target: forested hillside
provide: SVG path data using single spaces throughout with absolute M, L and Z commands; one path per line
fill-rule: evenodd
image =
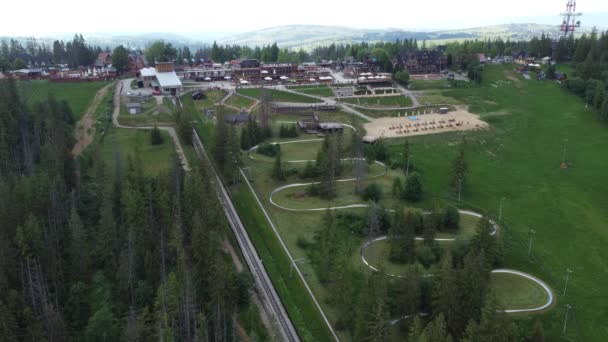
M 236 272 L 229 257 L 222 251 L 220 242 L 226 239 L 224 218 L 215 197 L 198 195 L 213 193 L 205 167 L 196 168 L 187 176 L 175 159 L 171 171 L 154 177 L 144 176 L 143 161 L 134 156 L 126 156 L 116 147 L 111 168 L 94 146 L 79 160 L 72 159 L 74 118 L 66 102 L 58 102 L 51 97 L 33 106 L 26 106 L 14 80 L 5 80 L 0 83 L 0 230 L 0 333 L 2 341 L 58 341 L 75 340 L 98 341 L 220 341 L 235 340 L 236 313 L 248 304 L 250 280 L 248 274 Z

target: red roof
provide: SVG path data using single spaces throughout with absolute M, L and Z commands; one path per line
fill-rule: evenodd
M 98 58 L 99 60 L 103 60 L 104 61 L 110 58 L 111 58 L 111 53 L 107 52 L 101 52 L 100 54 L 99 52 Z

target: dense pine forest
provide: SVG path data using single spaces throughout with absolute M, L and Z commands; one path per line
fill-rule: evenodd
M 94 147 L 82 158 L 75 160 L 72 155 L 74 120 L 68 104 L 50 98 L 33 106 L 26 106 L 14 80 L 0 81 L 0 284 L 0 333 L 3 341 L 152 341 L 226 341 L 235 339 L 235 314 L 248 303 L 251 280 L 248 274 L 236 272 L 231 260 L 220 248 L 227 237 L 225 219 L 215 196 L 200 196 L 213 193 L 205 165 L 185 175 L 176 157 L 170 172 L 155 177 L 143 176 L 143 161 L 136 156 L 124 156 L 116 147 L 111 168 Z

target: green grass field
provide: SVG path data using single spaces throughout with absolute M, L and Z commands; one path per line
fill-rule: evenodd
M 122 158 L 126 161 L 129 156 L 134 157 L 136 154 L 142 161 L 145 174 L 152 176 L 169 170 L 171 165 L 174 148 L 172 141 L 167 132 L 160 131 L 164 139 L 162 145 L 150 145 L 150 130 L 144 130 L 111 128 L 109 132 L 105 136 L 103 141 L 99 145 L 101 154 L 109 169 L 113 168 L 115 150 L 118 150 Z
M 395 96 L 386 96 L 364 97 L 359 97 L 345 98 L 339 99 L 343 102 L 374 108 L 389 107 L 408 107 L 412 105 L 410 98 L 402 95 Z
M 158 105 L 154 99 L 152 99 L 142 104 L 142 112 L 139 114 L 128 114 L 124 101 L 123 101 L 118 119 L 121 124 L 126 126 L 151 125 L 157 124 L 160 125 L 173 124 L 175 120 L 173 113 L 172 104 L 163 103 L 162 105 Z
M 267 89 L 272 101 L 279 102 L 309 103 L 319 103 L 323 101 L 317 99 L 303 95 L 272 89 Z M 238 93 L 255 98 L 260 99 L 261 97 L 261 88 L 245 88 L 243 89 L 239 89 Z
M 586 108 L 579 98 L 561 89 L 553 82 L 524 81 L 514 82 L 495 87 L 489 85 L 515 77 L 508 67 L 489 65 L 484 72 L 484 84 L 480 87 L 442 89 L 441 95 L 469 105 L 471 110 L 492 125 L 487 131 L 458 132 L 409 138 L 413 162 L 421 173 L 425 192 L 422 206 L 429 208 L 435 199 L 456 203 L 447 190 L 450 165 L 462 136 L 467 136 L 467 159 L 469 171 L 462 202 L 457 206 L 474 208 L 496 216 L 500 199 L 506 197 L 503 208 L 505 251 L 505 266 L 536 275 L 555 289 L 563 288 L 566 267 L 574 270 L 567 297 L 557 299 L 574 305 L 578 326 L 569 328 L 569 339 L 580 335 L 582 340 L 601 341 L 608 333 L 608 325 L 599 317 L 608 317 L 608 294 L 602 285 L 608 283 L 608 251 L 603 248 L 608 239 L 608 197 L 608 185 L 603 176 L 608 168 L 608 158 L 603 157 L 608 147 L 608 126 L 598 120 L 596 114 Z M 309 237 L 316 231 L 320 217 L 317 213 L 298 214 L 296 221 L 293 214 L 269 206 L 267 199 L 263 198 L 264 203 L 294 257 L 305 257 L 307 253 L 296 245 L 298 236 Z M 532 320 L 539 317 L 543 320 L 547 337 L 551 340 L 560 338 L 565 310 L 560 305 L 544 313 L 516 318 L 524 330 L 529 328 Z M 278 185 L 268 177 L 273 164 L 266 163 L 253 166 L 256 191 L 262 196 Z M 531 227 L 536 230 L 532 261 L 527 257 L 528 231 Z M 314 281 L 314 273 L 309 266 L 303 265 L 309 272 L 309 283 L 322 299 L 324 288 Z M 567 158 L 570 166 L 567 170 L 560 169 L 565 139 L 567 139 Z M 400 149 L 403 139 L 387 140 L 393 152 Z M 328 308 L 330 320 L 333 312 Z
M 299 86 L 297 87 L 290 87 L 290 89 L 292 89 L 298 92 L 299 92 L 312 95 L 324 97 L 333 97 L 334 95 L 333 91 L 328 87 L 326 86 Z
M 528 272 L 542 278 L 555 288 L 563 288 L 566 268 L 573 269 L 576 279 L 569 284 L 568 297 L 559 299 L 574 304 L 581 338 L 590 341 L 601 341 L 608 333 L 608 324 L 597 317 L 608 317 L 608 294 L 602 285 L 608 283 L 608 251 L 603 247 L 608 241 L 608 184 L 604 176 L 608 161 L 604 156 L 608 146 L 608 126 L 597 119 L 597 115 L 585 107 L 580 99 L 551 82 L 525 81 L 514 82 L 496 88 L 488 85 L 516 76 L 507 67 L 490 65 L 485 68 L 483 86 L 479 88 L 444 90 L 443 95 L 452 97 L 471 105 L 471 110 L 490 123 L 492 127 L 486 131 L 433 135 L 410 138 L 412 157 L 418 167 L 423 170 L 422 179 L 426 192 L 442 197 L 448 196 L 447 190 L 450 162 L 455 157 L 457 144 L 463 135 L 468 139 L 467 156 L 469 175 L 463 197 L 470 205 L 496 215 L 500 199 L 506 197 L 503 209 L 503 218 L 506 222 L 506 266 Z M 542 315 L 546 333 L 551 340 L 559 338 L 565 311 L 560 307 Z M 531 227 L 537 231 L 533 254 L 539 262 L 531 262 L 527 256 L 528 231 Z M 569 169 L 559 169 L 566 138 Z M 395 150 L 401 147 L 399 140 L 391 140 Z M 433 196 L 427 195 L 428 206 Z M 572 336 L 577 335 L 575 329 L 571 329 Z
M 313 302 L 308 295 L 300 278 L 291 273 L 289 260 L 267 221 L 258 207 L 252 194 L 243 181 L 240 186 L 232 191 L 231 194 L 240 217 L 245 225 L 260 257 L 264 261 L 264 265 L 300 337 L 304 341 L 332 341 L 331 334 L 321 317 Z
M 526 278 L 516 275 L 505 273 L 493 273 L 491 276 L 491 286 L 496 296 L 498 302 L 500 306 L 506 309 L 526 309 L 538 307 L 544 305 L 548 299 L 548 295 L 542 287 L 536 283 Z
M 28 105 L 32 105 L 45 99 L 52 94 L 58 100 L 66 100 L 73 112 L 76 120 L 80 119 L 93 99 L 97 91 L 108 83 L 102 82 L 64 83 L 52 83 L 47 80 L 35 80 L 33 81 L 18 81 L 18 87 Z
M 229 105 L 238 108 L 248 108 L 252 106 L 252 105 L 256 102 L 250 99 L 236 94 L 231 95 L 225 103 L 227 105 Z
M 422 92 L 416 96 L 418 100 L 421 105 L 441 105 L 445 104 L 456 105 L 462 104 L 462 102 L 458 100 L 448 96 L 444 96 L 442 90 L 427 90 Z

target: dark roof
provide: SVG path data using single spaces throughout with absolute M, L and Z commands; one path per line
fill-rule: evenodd
M 224 118 L 225 121 L 231 123 L 235 124 L 240 123 L 245 123 L 249 121 L 250 117 L 247 113 L 243 113 L 225 115 Z

